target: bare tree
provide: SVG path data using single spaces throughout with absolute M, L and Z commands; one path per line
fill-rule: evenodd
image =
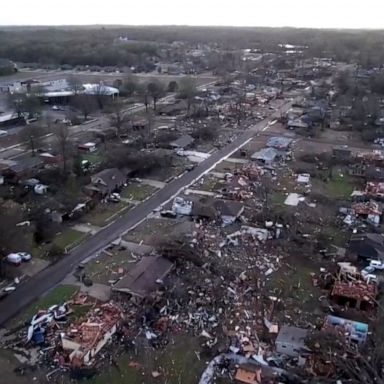
M 156 110 L 156 106 L 158 99 L 162 97 L 164 95 L 165 91 L 164 86 L 160 81 L 156 80 L 152 80 L 147 86 L 147 89 L 150 96 L 152 97 L 153 101 L 153 106 L 154 110 Z
M 29 95 L 25 94 L 14 93 L 9 95 L 8 103 L 11 108 L 13 108 L 18 115 L 18 117 L 22 117 L 24 113 L 28 114 L 28 117 L 32 117 L 41 111 L 41 104 L 39 99 L 33 94 Z
M 142 83 L 143 84 L 139 84 L 137 88 L 138 93 L 143 102 L 145 106 L 146 112 L 148 112 L 149 98 L 150 94 L 149 96 L 148 88 L 146 84 Z
M 132 76 L 128 76 L 123 82 L 123 89 L 126 95 L 126 96 L 130 97 L 134 95 L 135 91 L 139 90 L 138 89 L 137 79 Z
M 68 162 L 70 157 L 73 152 L 73 145 L 72 141 L 70 137 L 70 132 L 68 127 L 64 124 L 57 124 L 54 130 L 54 138 L 55 144 L 60 155 L 62 159 L 63 168 L 63 172 L 66 176 L 68 167 Z
M 86 121 L 90 114 L 96 110 L 97 108 L 97 103 L 94 97 L 90 95 L 83 94 L 79 94 L 74 96 L 72 103 L 72 105 L 82 113 L 84 120 L 85 121 Z
M 71 75 L 67 80 L 68 85 L 70 90 L 74 92 L 75 95 L 77 95 L 81 93 L 83 91 L 84 87 L 82 82 L 78 77 Z
M 191 106 L 197 93 L 197 89 L 195 80 L 194 79 L 190 77 L 185 77 L 187 78 L 183 78 L 180 82 L 179 93 L 180 98 L 182 98 L 187 100 L 187 110 L 188 114 L 189 114 Z
M 35 156 L 35 150 L 42 146 L 45 140 L 44 141 L 43 135 L 45 134 L 45 130 L 41 125 L 35 124 L 29 124 L 31 125 L 26 125 L 20 132 L 20 140 L 25 143 L 25 145 L 28 149 L 32 151 L 32 156 Z
M 110 114 L 110 121 L 112 126 L 116 128 L 118 137 L 121 134 L 122 130 L 128 121 L 129 120 L 128 116 L 124 111 L 124 104 L 119 100 L 113 102 L 108 105 L 108 111 Z

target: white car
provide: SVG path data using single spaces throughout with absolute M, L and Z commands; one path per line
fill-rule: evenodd
M 22 261 L 30 261 L 32 257 L 31 254 L 30 254 L 26 252 L 18 252 L 17 254 L 21 257 Z
M 373 273 L 375 270 L 375 268 L 371 266 L 368 266 L 361 271 L 361 274 L 364 280 L 369 283 L 370 282 L 377 282 L 377 276 L 374 274 Z
M 108 203 L 109 202 L 113 202 L 117 203 L 121 201 L 121 197 L 119 193 L 114 193 L 110 194 L 107 198 Z
M 4 130 L 0 130 L 0 137 L 3 137 L 8 135 L 8 132 Z
M 370 266 L 374 268 L 379 270 L 383 270 L 384 268 L 384 262 L 380 260 L 370 260 Z

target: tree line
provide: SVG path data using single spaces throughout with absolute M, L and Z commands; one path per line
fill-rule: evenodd
M 57 28 L 4 28 L 0 33 L 0 57 L 8 58 L 19 62 L 59 65 L 135 66 L 144 68 L 152 66 L 154 58 L 166 58 L 172 48 L 175 37 L 186 44 L 186 48 L 192 48 L 200 44 L 206 44 L 218 49 L 238 49 L 249 48 L 258 49 L 263 52 L 280 52 L 279 44 L 291 44 L 303 46 L 305 54 L 311 57 L 330 57 L 341 61 L 356 62 L 367 67 L 381 65 L 384 58 L 383 42 L 384 31 L 348 31 L 284 28 L 242 28 L 220 27 L 127 27 Z M 118 40 L 121 36 L 125 40 Z

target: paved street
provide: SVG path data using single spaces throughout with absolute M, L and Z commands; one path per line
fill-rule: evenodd
M 135 207 L 110 225 L 97 233 L 59 261 L 20 286 L 15 291 L 0 302 L 0 324 L 4 324 L 8 320 L 14 316 L 26 306 L 35 300 L 57 284 L 83 260 L 100 251 L 111 242 L 142 221 L 156 208 L 166 202 L 174 196 L 183 188 L 188 186 L 205 173 L 214 168 L 217 163 L 229 156 L 246 143 L 258 132 L 263 131 L 267 128 L 269 122 L 290 108 L 292 103 L 287 103 L 268 118 L 257 124 L 248 130 L 230 144 L 218 151 L 202 162 L 193 170 L 174 180 L 168 184 L 150 199 Z

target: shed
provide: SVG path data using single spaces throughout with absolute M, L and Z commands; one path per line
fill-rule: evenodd
M 192 136 L 188 135 L 184 135 L 182 136 L 176 140 L 172 141 L 170 144 L 171 147 L 175 149 L 184 149 L 188 147 L 194 142 L 194 138 Z
M 264 148 L 257 152 L 255 152 L 252 156 L 251 154 L 251 159 L 262 163 L 265 164 L 269 165 L 275 161 L 279 155 L 279 152 L 274 148 Z
M 267 142 L 267 146 L 282 150 L 287 150 L 290 146 L 293 141 L 293 139 L 285 137 L 279 136 L 281 137 L 271 137 Z
M 309 349 L 305 345 L 305 340 L 308 334 L 308 330 L 292 326 L 284 326 L 280 330 L 275 342 L 276 352 L 290 356 L 295 357 L 300 356 L 304 352 L 309 352 Z

